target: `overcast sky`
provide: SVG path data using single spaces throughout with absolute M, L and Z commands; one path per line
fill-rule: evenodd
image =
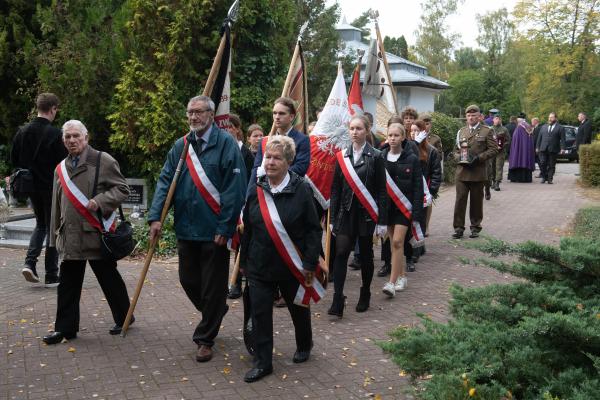
M 414 45 L 415 41 L 414 32 L 417 28 L 421 18 L 421 0 L 340 0 L 327 0 L 328 5 L 339 3 L 341 10 L 341 17 L 346 17 L 348 24 L 369 8 L 372 8 L 379 11 L 379 24 L 382 36 L 398 37 L 404 35 L 409 45 Z M 497 0 L 493 1 L 465 0 L 458 8 L 458 12 L 448 19 L 448 25 L 451 31 L 461 35 L 462 46 L 458 44 L 454 47 L 477 47 L 476 39 L 478 34 L 476 19 L 476 14 L 481 14 L 504 7 L 508 9 L 510 14 L 518 0 Z

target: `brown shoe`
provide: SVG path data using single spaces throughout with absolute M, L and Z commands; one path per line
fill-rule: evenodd
M 196 357 L 196 361 L 199 362 L 206 362 L 211 360 L 213 355 L 212 348 L 208 346 L 204 345 L 199 345 Z

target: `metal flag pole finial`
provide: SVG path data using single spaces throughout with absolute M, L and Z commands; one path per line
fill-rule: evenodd
M 369 15 L 372 20 L 377 23 L 377 20 L 379 16 L 379 14 L 378 10 L 370 10 Z
M 235 1 L 230 8 L 228 12 L 228 19 L 232 22 L 236 22 L 237 19 L 239 14 L 240 0 L 235 0 Z
M 297 41 L 300 42 L 305 31 L 309 23 L 308 19 L 301 27 L 299 33 Z

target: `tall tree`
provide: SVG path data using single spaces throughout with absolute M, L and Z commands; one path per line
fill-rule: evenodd
M 123 65 L 123 69 L 111 104 L 112 114 L 108 117 L 114 132 L 110 139 L 112 146 L 126 152 L 132 167 L 139 173 L 150 176 L 159 172 L 163 158 L 153 155 L 165 153 L 175 139 L 183 135 L 187 130 L 185 123 L 185 101 L 200 92 L 217 48 L 220 24 L 227 11 L 227 5 L 220 1 L 202 0 L 188 0 L 183 2 L 172 0 L 130 0 L 131 16 L 125 25 L 127 31 L 125 47 L 129 55 Z
M 589 112 L 600 107 L 600 57 L 598 49 L 598 41 L 600 37 L 600 2 L 596 0 L 557 0 L 550 2 L 542 0 L 534 0 L 529 2 L 522 1 L 516 5 L 514 13 L 518 23 L 524 26 L 519 39 L 528 49 L 528 53 L 536 56 L 529 59 L 527 71 L 527 89 L 524 94 L 526 107 L 537 114 L 546 115 L 551 111 L 557 111 L 561 120 L 574 121 L 578 111 L 585 110 Z
M 307 68 L 309 110 L 313 111 L 324 106 L 336 76 L 337 67 L 335 60 L 337 60 L 340 47 L 340 37 L 335 28 L 339 20 L 340 14 L 339 5 L 335 3 L 327 8 L 325 0 L 298 0 L 298 16 L 296 24 L 299 28 L 305 21 L 309 23 L 302 42 Z
M 361 15 L 351 22 L 351 25 L 361 30 L 362 43 L 363 42 L 368 44 L 370 41 L 371 30 L 369 24 L 371 23 L 371 19 L 370 14 L 372 13 L 372 9 L 370 7 L 368 10 L 364 11 Z
M 272 123 L 271 112 L 272 102 L 280 95 L 287 72 L 298 28 L 295 26 L 296 6 L 292 0 L 284 0 L 278 3 L 277 7 L 273 7 L 273 2 L 269 0 L 245 0 L 240 3 L 240 14 L 238 20 L 233 28 L 234 36 L 233 46 L 234 50 L 232 62 L 232 111 L 239 114 L 244 122 L 249 123 L 258 122 L 268 129 Z
M 384 47 L 387 52 L 397 55 L 403 58 L 407 59 L 409 58 L 408 49 L 408 45 L 403 34 L 402 36 L 398 37 L 394 37 L 384 36 Z
M 421 5 L 422 11 L 421 20 L 415 33 L 416 37 L 415 50 L 417 54 L 419 61 L 428 67 L 429 74 L 445 81 L 448 77 L 448 66 L 450 62 L 453 47 L 460 39 L 460 35 L 450 32 L 447 26 L 446 21 L 449 16 L 456 12 L 458 3 L 462 0 L 425 0 Z
M 37 92 L 37 66 L 31 54 L 31 50 L 36 48 L 41 38 L 40 24 L 35 18 L 36 9 L 40 1 L 17 0 L 7 0 L 0 5 L 0 88 L 0 144 L 8 143 L 17 130 L 18 126 L 26 122 L 29 113 L 32 109 L 33 101 Z
M 110 103 L 119 75 L 121 63 L 126 57 L 123 47 L 122 27 L 129 12 L 124 6 L 125 0 L 97 0 L 92 3 L 80 2 L 53 2 L 47 7 L 38 7 L 37 17 L 42 27 L 43 39 L 34 51 L 36 61 L 39 66 L 37 74 L 38 78 L 39 90 L 57 93 L 62 102 L 57 123 L 70 119 L 79 119 L 86 125 L 95 146 L 108 150 L 108 138 L 110 134 L 110 124 L 106 119 L 110 111 Z

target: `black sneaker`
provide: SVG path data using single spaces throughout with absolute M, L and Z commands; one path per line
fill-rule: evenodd
M 391 265 L 388 263 L 386 263 L 378 270 L 377 275 L 379 277 L 383 277 L 388 276 L 391 272 Z
M 358 257 L 353 257 L 352 261 L 350 262 L 349 267 L 354 270 L 360 270 L 361 268 L 361 263 Z
M 53 288 L 58 286 L 59 284 L 59 277 L 54 275 L 46 275 L 45 278 L 45 287 L 48 288 Z
M 28 265 L 25 265 L 21 272 L 25 278 L 28 282 L 37 283 L 41 282 L 40 281 L 38 275 L 36 271 L 36 268 Z
M 406 268 L 408 272 L 414 272 L 416 269 L 414 263 L 413 264 L 412 260 L 407 260 L 406 264 Z
M 235 284 L 229 289 L 228 298 L 231 299 L 237 299 L 241 297 L 242 295 L 241 283 L 239 284 Z

